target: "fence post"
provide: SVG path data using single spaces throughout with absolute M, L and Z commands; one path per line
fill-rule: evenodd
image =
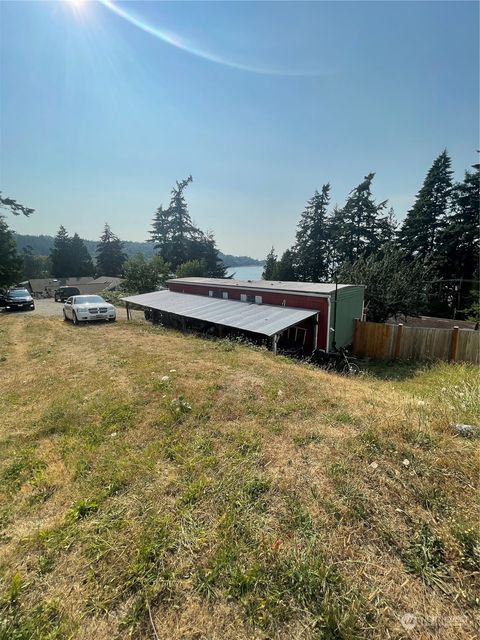
M 451 362 L 455 362 L 457 353 L 458 337 L 459 332 L 459 328 L 458 326 L 454 326 L 452 330 L 451 338 L 450 351 L 450 355 L 449 359 Z
M 399 323 L 397 327 L 397 334 L 396 332 L 394 351 L 393 357 L 394 359 L 398 359 L 400 354 L 400 350 L 402 337 L 403 329 L 403 324 Z

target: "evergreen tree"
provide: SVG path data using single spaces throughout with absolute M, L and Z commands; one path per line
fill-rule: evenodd
M 197 261 L 202 265 L 203 277 L 225 277 L 226 267 L 220 258 L 213 234 L 209 232 L 205 233 L 195 226 L 191 219 L 183 193 L 187 185 L 192 181 L 191 175 L 187 179 L 176 183 L 168 209 L 164 210 L 162 206 L 158 208 L 153 219 L 150 241 L 155 243 L 155 248 L 165 261 L 169 263 L 174 271 L 180 265 L 193 261 Z
M 329 237 L 327 221 L 327 211 L 330 200 L 330 186 L 327 182 L 322 188 L 321 193 L 316 190 L 313 197 L 308 201 L 297 228 L 296 243 L 294 248 L 296 273 L 299 280 L 310 282 L 320 282 L 326 280 L 328 276 Z M 286 259 L 291 259 L 289 254 Z
M 170 202 L 168 211 L 169 217 L 169 228 L 170 240 L 161 256 L 169 262 L 174 270 L 179 265 L 189 260 L 191 256 L 191 241 L 197 239 L 198 235 L 198 231 L 192 222 L 183 193 L 188 184 L 192 182 L 192 175 L 179 182 L 177 181 L 176 186 L 172 189 Z
M 53 247 L 50 253 L 51 265 L 51 272 L 53 277 L 56 278 L 68 277 L 76 274 L 71 273 L 71 263 L 70 250 L 71 240 L 65 228 L 61 225 L 55 238 Z
M 267 280 L 273 280 L 276 278 L 277 266 L 277 256 L 273 246 L 267 256 L 262 275 L 262 279 Z
M 168 251 L 168 247 L 171 240 L 171 230 L 170 209 L 164 210 L 162 205 L 160 205 L 155 213 L 152 223 L 152 229 L 149 233 L 151 237 L 149 241 L 154 243 L 154 248 L 158 253 L 160 255 L 164 255 Z
M 295 263 L 295 254 L 291 249 L 287 249 L 283 254 L 276 266 L 275 275 L 275 279 L 287 282 L 296 280 L 296 275 L 294 261 Z
M 31 246 L 28 245 L 22 249 L 22 279 L 45 278 L 49 276 L 50 272 L 50 259 L 46 256 L 34 254 Z
M 190 241 L 189 256 L 189 261 L 199 261 L 203 266 L 203 270 L 202 277 L 211 277 L 224 278 L 226 274 L 226 266 L 220 258 L 213 234 L 210 232 L 204 233 L 197 229 L 196 237 Z
M 480 171 L 476 167 L 474 172 L 466 171 L 464 180 L 455 186 L 452 192 L 452 207 L 451 212 L 445 222 L 445 228 L 439 231 L 434 263 L 438 275 L 441 280 L 439 302 L 444 308 L 448 307 L 449 315 L 459 311 L 463 311 L 473 303 L 473 294 L 475 282 L 478 278 L 479 254 L 479 244 L 478 227 L 480 212 Z
M 0 216 L 0 289 L 5 289 L 12 285 L 16 284 L 21 274 L 21 267 L 22 263 L 21 258 L 18 254 L 14 234 L 9 228 L 3 216 Z
M 93 276 L 94 272 L 94 267 L 92 259 L 83 240 L 82 240 L 76 232 L 69 242 L 70 257 L 68 277 L 76 277 Z
M 119 276 L 122 272 L 122 267 L 126 257 L 123 251 L 123 243 L 119 239 L 112 231 L 108 223 L 106 223 L 100 241 L 97 245 L 96 256 L 96 269 L 97 275 L 110 276 Z
M 437 248 L 440 233 L 445 225 L 452 194 L 452 179 L 451 160 L 445 149 L 435 160 L 429 170 L 413 206 L 408 212 L 399 233 L 399 242 L 406 256 L 411 260 L 418 258 L 431 260 Z
M 342 210 L 337 210 L 334 222 L 334 229 L 335 233 L 332 237 L 336 262 L 340 264 L 347 261 L 351 263 L 362 256 L 367 257 L 377 251 L 387 241 L 391 234 L 388 216 L 381 216 L 386 207 L 387 201 L 376 203 L 371 192 L 371 186 L 375 173 L 370 173 L 364 179 L 350 194 Z
M 33 213 L 34 213 L 34 209 L 28 207 L 24 205 L 19 203 L 15 200 L 11 198 L 3 196 L 0 190 L 0 208 L 8 210 L 15 215 L 23 214 L 27 217 Z
M 333 280 L 336 276 L 340 264 L 342 260 L 342 256 L 341 252 L 343 243 L 339 240 L 343 231 L 343 209 L 337 206 L 335 206 L 331 214 L 326 221 L 328 232 L 329 241 L 327 245 L 326 255 L 327 273 L 327 280 Z

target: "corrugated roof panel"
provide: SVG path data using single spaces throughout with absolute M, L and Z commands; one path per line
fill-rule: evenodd
M 167 290 L 122 298 L 126 302 L 189 318 L 203 321 L 261 334 L 270 337 L 291 326 L 299 323 L 306 319 L 316 315 L 317 311 L 287 307 L 249 303 L 197 295 L 178 293 Z
M 179 284 L 222 287 L 229 288 L 264 290 L 321 295 L 332 295 L 335 291 L 335 283 L 319 283 L 280 281 L 252 280 L 227 279 L 217 278 L 185 277 L 167 280 L 167 285 L 170 283 Z M 363 287 L 363 285 L 338 284 L 338 289 L 350 287 Z

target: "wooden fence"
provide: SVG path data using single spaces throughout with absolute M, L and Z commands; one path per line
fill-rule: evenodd
M 451 329 L 410 327 L 400 324 L 396 325 L 367 322 L 356 320 L 355 324 L 354 343 L 353 348 L 355 355 L 370 357 L 374 359 L 397 359 L 463 361 L 467 362 L 480 363 L 480 332 L 468 329 L 460 329 L 456 327 Z

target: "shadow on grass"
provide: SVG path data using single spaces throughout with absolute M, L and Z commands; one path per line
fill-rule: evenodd
M 405 380 L 409 378 L 413 378 L 419 371 L 429 369 L 434 366 L 433 362 L 408 361 L 392 360 L 383 360 L 358 362 L 362 370 L 374 378 L 385 380 Z

